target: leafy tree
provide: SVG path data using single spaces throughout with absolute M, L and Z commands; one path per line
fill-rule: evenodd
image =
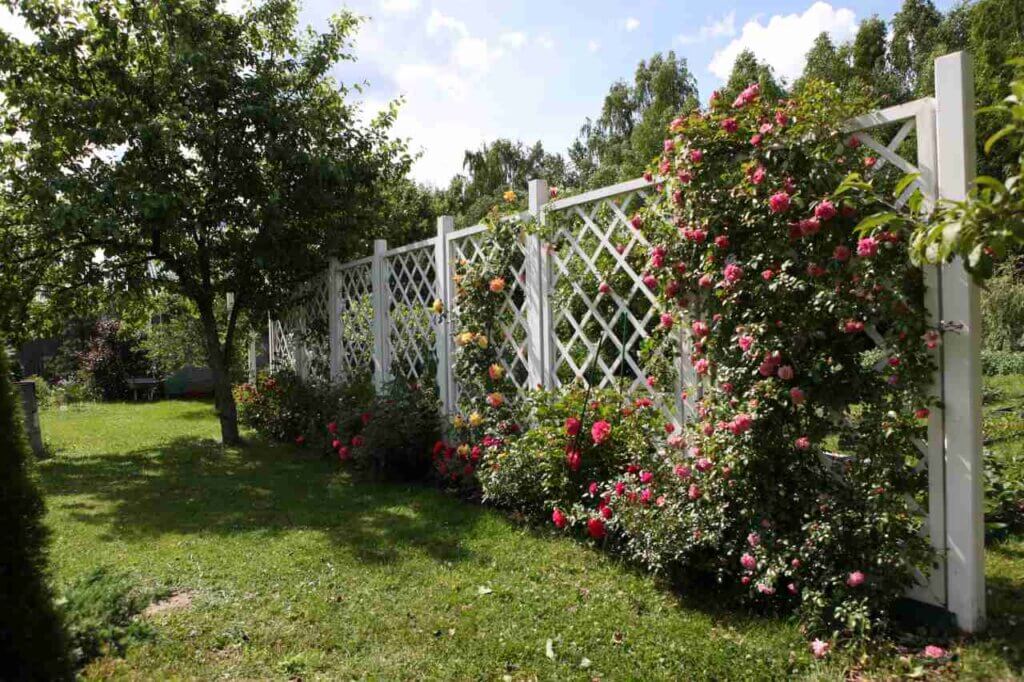
M 508 139 L 499 139 L 489 144 L 484 144 L 477 150 L 466 150 L 464 160 L 464 173 L 453 178 L 447 190 L 440 193 L 434 207 L 442 209 L 438 214 L 445 213 L 455 215 L 457 224 L 465 226 L 478 223 L 497 204 L 502 203 L 502 194 L 509 189 L 517 192 L 520 204 L 525 207 L 526 198 L 522 192 L 530 179 L 545 178 L 552 186 L 563 186 L 572 181 L 565 159 L 560 155 L 547 153 L 539 141 L 531 146 Z
M 638 65 L 632 83 L 617 81 L 610 88 L 605 98 L 600 116 L 595 120 L 587 120 L 568 154 L 582 187 L 595 187 L 638 177 L 654 157 L 660 153 L 667 126 L 674 117 L 698 107 L 697 85 L 685 59 L 670 51 L 665 55 L 658 53 Z
M 0 535 L 3 551 L 0 555 L 0 656 L 5 679 L 28 680 L 72 680 L 65 633 L 55 609 L 47 578 L 46 557 L 47 531 L 43 523 L 44 504 L 29 473 L 30 451 L 24 436 L 19 404 L 12 388 L 6 351 L 0 353 L 0 501 Z
M 931 78 L 933 71 L 932 63 L 939 27 L 943 19 L 942 15 L 935 7 L 931 0 L 905 0 L 902 6 L 892 20 L 892 37 L 890 49 L 890 66 L 902 93 L 912 97 L 927 94 L 932 91 Z
M 848 44 L 836 48 L 827 32 L 823 32 L 818 35 L 806 56 L 806 62 L 802 76 L 794 84 L 794 90 L 800 90 L 803 83 L 810 79 L 819 80 L 838 85 L 851 83 L 853 71 L 850 62 L 852 49 Z
M 0 129 L 21 133 L 3 147 L 3 240 L 16 262 L 44 268 L 55 283 L 98 285 L 138 291 L 154 285 L 183 295 L 195 304 L 201 323 L 206 360 L 215 378 L 217 408 L 224 442 L 238 442 L 237 417 L 228 374 L 235 353 L 241 315 L 287 305 L 310 277 L 324 269 L 328 257 L 361 248 L 383 200 L 378 189 L 405 175 L 409 161 L 403 145 L 387 138 L 396 108 L 392 106 L 364 127 L 346 89 L 329 75 L 338 61 L 351 60 L 350 39 L 360 20 L 346 10 L 335 14 L 326 33 L 298 32 L 296 0 L 264 0 L 238 16 L 221 11 L 216 0 L 166 0 L 158 3 L 122 0 L 93 0 L 87 3 L 55 3 L 42 0 L 4 0 L 5 5 L 23 16 L 38 38 L 29 45 L 0 34 Z M 232 292 L 236 302 L 225 322 L 218 321 L 214 302 Z
M 729 78 L 724 88 L 720 91 L 720 95 L 728 102 L 733 100 L 744 88 L 753 83 L 759 84 L 761 96 L 770 100 L 776 100 L 786 96 L 786 91 L 775 78 L 774 72 L 770 65 L 759 61 L 751 50 L 745 49 L 738 55 Z

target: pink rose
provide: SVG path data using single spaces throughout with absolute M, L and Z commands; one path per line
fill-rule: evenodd
M 591 430 L 592 439 L 595 445 L 600 445 L 610 437 L 611 431 L 611 426 L 606 420 L 601 420 L 594 423 Z
M 928 658 L 935 659 L 943 658 L 947 656 L 947 651 L 941 647 L 934 645 L 927 645 L 923 651 L 923 655 Z
M 561 509 L 555 508 L 552 514 L 552 520 L 557 529 L 562 529 L 566 526 L 567 522 L 567 518 Z
M 839 245 L 835 247 L 833 254 L 833 258 L 840 262 L 844 262 L 848 261 L 851 255 L 851 251 L 850 248 L 844 245 Z
M 689 155 L 691 162 L 697 164 L 701 163 L 703 158 L 703 154 L 702 150 L 698 149 L 694 149 L 690 151 Z
M 794 444 L 797 450 L 808 450 L 811 444 L 809 438 L 805 436 L 801 436 L 795 440 Z
M 722 249 L 726 249 L 729 247 L 730 243 L 728 236 L 724 235 L 721 235 L 715 238 L 714 243 L 716 247 Z
M 336 422 L 331 422 L 327 424 L 327 430 L 331 435 L 337 434 L 338 430 L 338 426 Z
M 734 283 L 738 281 L 742 278 L 742 268 L 734 263 L 730 263 L 724 267 L 723 275 L 725 280 L 730 283 Z
M 748 544 L 752 547 L 756 547 L 760 545 L 761 541 L 760 535 L 755 532 L 751 532 L 747 537 Z
M 691 469 L 687 466 L 683 465 L 677 465 L 674 469 L 674 473 L 682 480 L 686 480 L 690 477 L 692 473 Z
M 691 484 L 688 489 L 688 497 L 691 501 L 695 501 L 701 498 L 702 492 L 700 488 L 695 484 Z
M 747 570 L 754 570 L 757 564 L 756 560 L 750 553 L 745 553 L 741 556 L 740 561 L 741 565 Z
M 825 657 L 828 653 L 831 645 L 827 642 L 819 639 L 815 639 L 810 643 L 810 647 L 815 658 L 820 659 Z
M 692 331 L 694 335 L 699 338 L 707 336 L 710 332 L 708 325 L 704 322 L 699 320 L 694 322 L 691 326 Z
M 648 274 L 643 277 L 643 282 L 647 288 L 653 291 L 657 289 L 658 283 L 656 277 L 650 274 Z
M 698 281 L 698 285 L 702 288 L 712 288 L 714 285 L 714 280 L 712 276 L 708 274 L 705 274 L 700 277 Z
M 863 572 L 859 571 L 854 571 L 849 574 L 846 583 L 849 587 L 855 588 L 863 584 L 865 580 L 865 576 Z
M 863 322 L 858 320 L 848 320 L 843 323 L 843 328 L 844 332 L 850 334 L 863 332 L 865 326 Z
M 654 477 L 653 473 L 649 471 L 640 471 L 639 474 L 639 478 L 642 483 L 646 484 L 652 481 Z
M 581 427 L 581 423 L 579 419 L 575 417 L 568 417 L 565 421 L 564 426 L 566 434 L 570 436 L 576 436 L 579 432 Z
M 793 379 L 795 373 L 793 367 L 788 365 L 784 365 L 779 367 L 777 371 L 777 376 L 784 381 L 788 381 Z
M 866 237 L 859 240 L 857 246 L 857 254 L 858 256 L 867 258 L 875 256 L 878 251 L 878 241 L 873 237 Z
M 594 539 L 600 539 L 604 537 L 606 533 L 605 526 L 603 520 L 599 518 L 588 519 L 587 526 L 588 534 Z
M 747 335 L 743 335 L 739 337 L 738 342 L 739 347 L 745 352 L 749 351 L 752 346 L 754 342 L 754 337 Z
M 576 450 L 570 450 L 566 456 L 566 461 L 567 465 L 571 471 L 576 472 L 580 469 L 581 459 L 580 453 Z
M 721 123 L 721 129 L 730 134 L 734 133 L 738 130 L 738 126 L 737 121 L 733 118 L 725 118 Z
M 707 374 L 709 370 L 710 364 L 708 360 L 704 358 L 701 358 L 694 363 L 694 368 L 698 375 L 702 375 Z
M 833 203 L 828 200 L 824 200 L 815 207 L 814 213 L 815 217 L 822 221 L 828 221 L 837 215 L 837 211 Z
M 598 285 L 598 291 L 603 294 L 608 294 L 611 290 L 610 286 L 607 282 L 603 281 Z
M 703 457 L 697 460 L 696 466 L 697 470 L 703 473 L 705 473 L 710 470 L 713 466 L 712 462 L 707 458 Z
M 672 329 L 674 322 L 673 316 L 669 313 L 662 313 L 660 316 L 660 323 L 661 327 L 668 330 Z
M 806 398 L 804 391 L 797 387 L 792 387 L 789 393 L 792 401 L 795 405 L 799 405 L 804 403 Z
M 665 139 L 663 144 L 663 148 L 665 152 L 671 152 L 675 147 L 675 142 L 671 139 Z
M 784 192 L 778 192 L 769 197 L 769 206 L 772 213 L 784 213 L 789 209 L 791 200 L 788 194 Z
M 757 166 L 749 175 L 750 182 L 755 185 L 759 185 L 765 179 L 766 175 L 766 169 L 762 166 Z

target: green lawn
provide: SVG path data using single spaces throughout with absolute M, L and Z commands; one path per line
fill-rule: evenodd
M 56 456 L 39 467 L 54 536 L 52 556 L 57 583 L 63 585 L 101 565 L 128 572 L 141 587 L 188 592 L 192 605 L 151 616 L 156 638 L 130 647 L 124 657 L 94 660 L 85 676 L 154 679 L 272 678 L 335 679 L 771 679 L 797 675 L 812 679 L 840 679 L 866 666 L 850 653 L 813 662 L 805 639 L 790 620 L 727 611 L 715 605 L 714 594 L 677 594 L 584 545 L 516 525 L 495 512 L 460 502 L 428 488 L 366 483 L 338 471 L 334 463 L 291 447 L 255 441 L 243 448 L 223 448 L 216 443 L 217 428 L 210 405 L 200 402 L 166 402 L 140 405 L 93 405 L 43 413 L 43 429 Z M 1012 678 L 1024 672 L 1024 538 L 1015 537 L 990 550 L 992 634 L 959 648 L 958 661 L 936 672 L 982 678 Z M 875 676 L 911 671 L 917 664 L 889 650 L 866 665 Z

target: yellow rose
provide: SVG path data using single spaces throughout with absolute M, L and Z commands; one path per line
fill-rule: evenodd
M 485 335 L 481 334 L 476 338 L 477 344 L 480 348 L 485 349 L 488 347 L 488 340 Z
M 459 334 L 456 338 L 456 343 L 460 346 L 464 346 L 468 345 L 472 343 L 474 338 L 474 334 L 468 331 Z
M 459 446 L 458 451 L 459 455 L 464 457 L 468 456 L 469 452 L 470 452 L 470 448 L 468 444 L 463 444 Z
M 486 400 L 487 404 L 493 408 L 498 408 L 502 406 L 504 402 L 504 397 L 501 393 L 497 392 L 493 392 L 486 396 Z
M 435 299 L 432 305 L 432 309 L 435 314 L 441 314 L 444 310 L 444 306 L 443 302 L 439 299 Z
M 516 194 L 513 190 L 508 190 L 503 193 L 503 199 L 508 203 L 514 203 L 516 200 Z
M 469 417 L 469 422 L 470 426 L 474 427 L 478 426 L 483 422 L 483 418 L 479 412 L 472 412 Z
M 489 281 L 489 290 L 493 293 L 500 293 L 505 290 L 506 283 L 504 279 L 500 277 L 496 277 Z
M 462 429 L 465 425 L 465 421 L 461 415 L 456 415 L 454 418 L 453 423 L 456 429 Z
M 504 376 L 505 371 L 503 367 L 499 364 L 496 363 L 489 366 L 488 372 L 490 379 L 494 381 L 500 381 Z

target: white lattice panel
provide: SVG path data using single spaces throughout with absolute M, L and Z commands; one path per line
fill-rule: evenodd
M 430 308 L 434 300 L 439 298 L 435 262 L 434 240 L 427 240 L 427 243 L 410 248 L 400 249 L 385 256 L 385 275 L 389 300 L 388 335 L 389 371 L 392 376 L 414 381 L 426 378 L 433 380 L 435 369 L 435 333 Z
M 497 355 L 509 378 L 522 393 L 529 388 L 528 329 L 527 325 L 525 288 L 526 276 L 525 245 L 517 240 L 508 273 L 505 277 L 506 282 L 500 316 L 495 321 L 497 328 L 492 342 L 496 344 Z M 452 235 L 448 248 L 451 262 L 465 261 L 475 263 L 499 254 L 488 250 L 501 247 L 489 238 L 485 226 L 478 226 Z
M 339 360 L 340 380 L 350 380 L 360 376 L 370 376 L 373 371 L 373 352 L 372 263 L 367 259 L 338 267 L 335 284 L 338 298 L 340 320 L 338 343 L 340 347 Z
M 620 384 L 632 392 L 650 397 L 667 415 L 679 418 L 679 382 L 666 385 L 650 384 L 644 365 L 642 347 L 653 334 L 660 321 L 661 309 L 656 295 L 642 281 L 648 243 L 642 232 L 633 228 L 630 222 L 631 216 L 648 202 L 662 199 L 649 184 L 632 182 L 623 193 L 598 192 L 594 200 L 565 206 L 565 201 L 558 204 L 560 226 L 554 238 L 555 248 L 551 255 L 552 268 L 550 313 L 552 344 L 552 371 L 557 384 L 579 381 L 596 383 L 601 387 Z M 684 359 L 680 356 L 679 335 L 669 334 L 651 352 L 679 368 Z M 606 280 L 612 289 L 602 293 L 599 285 Z

